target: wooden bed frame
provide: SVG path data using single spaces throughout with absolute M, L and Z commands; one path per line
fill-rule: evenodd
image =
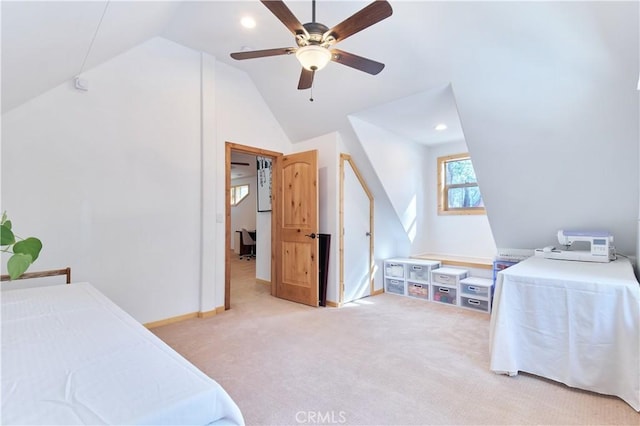
M 36 272 L 25 273 L 20 276 L 14 280 L 11 280 L 9 275 L 1 275 L 0 281 L 13 281 L 22 279 L 39 278 L 53 276 L 66 275 L 66 284 L 71 284 L 71 269 L 72 268 L 68 267 L 63 269 L 42 271 Z

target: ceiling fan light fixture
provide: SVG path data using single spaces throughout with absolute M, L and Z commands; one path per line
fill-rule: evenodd
M 295 54 L 302 67 L 310 71 L 318 71 L 325 67 L 331 61 L 331 53 L 328 48 L 317 45 L 307 45 L 297 49 Z

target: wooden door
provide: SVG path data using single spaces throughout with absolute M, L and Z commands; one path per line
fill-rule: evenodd
M 273 202 L 276 215 L 275 255 L 276 273 L 276 296 L 285 299 L 313 306 L 318 306 L 318 225 L 317 150 L 281 156 L 276 163 L 274 175 L 276 193 Z

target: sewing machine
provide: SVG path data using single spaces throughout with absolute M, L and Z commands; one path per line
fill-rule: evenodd
M 559 244 L 564 246 L 567 250 L 561 250 L 551 246 L 535 250 L 535 255 L 551 259 L 568 260 L 595 262 L 608 262 L 616 259 L 615 248 L 613 245 L 613 237 L 609 232 L 601 231 L 575 231 L 559 230 L 557 235 Z M 574 243 L 584 243 L 589 244 L 590 250 L 569 250 Z

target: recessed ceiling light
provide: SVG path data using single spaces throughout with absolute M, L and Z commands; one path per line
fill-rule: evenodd
M 442 123 L 441 123 L 439 124 L 438 124 L 434 127 L 436 131 L 443 131 L 447 129 L 448 128 L 446 124 Z
M 246 16 L 241 19 L 241 25 L 246 28 L 253 28 L 256 26 L 256 22 L 255 19 L 249 16 Z

